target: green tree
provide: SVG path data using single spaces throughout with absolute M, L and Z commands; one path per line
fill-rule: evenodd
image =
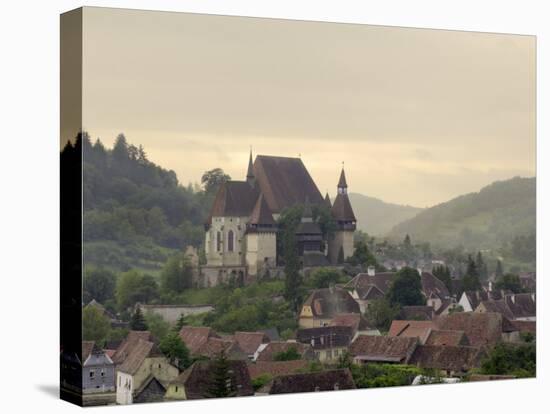
M 230 371 L 230 363 L 226 356 L 224 351 L 222 350 L 218 356 L 212 361 L 210 383 L 205 397 L 210 398 L 220 398 L 236 396 L 236 391 Z
M 370 251 L 367 245 L 364 241 L 360 240 L 355 244 L 355 250 L 352 256 L 348 260 L 349 263 L 355 266 L 360 265 L 364 267 L 375 266 L 378 271 L 379 267 L 377 260 Z
M 190 366 L 191 362 L 190 354 L 188 349 L 185 344 L 181 339 L 177 332 L 170 332 L 164 336 L 160 342 L 159 347 L 163 354 L 173 363 L 178 366 L 179 370 L 183 370 Z
M 230 176 L 224 173 L 223 169 L 219 168 L 216 168 L 205 172 L 201 178 L 201 182 L 204 187 L 206 193 L 215 194 L 220 186 L 227 181 L 232 180 Z
M 113 298 L 116 284 L 116 278 L 113 272 L 103 268 L 95 268 L 91 269 L 86 269 L 86 271 L 83 280 L 83 290 L 93 299 L 99 302 L 103 303 L 108 300 Z
M 149 275 L 142 275 L 135 270 L 131 270 L 120 275 L 117 281 L 115 294 L 119 308 L 119 309 L 123 310 L 133 305 L 138 302 L 147 303 L 154 299 L 159 297 L 158 285 L 155 279 Z
M 301 292 L 302 278 L 300 272 L 300 266 L 298 252 L 298 248 L 296 236 L 296 231 L 301 219 L 303 209 L 302 206 L 295 206 L 282 212 L 279 222 L 282 228 L 282 245 L 285 276 L 285 287 L 284 294 L 285 298 L 290 304 L 292 310 L 296 312 L 298 310 L 301 300 Z
M 84 340 L 95 341 L 101 344 L 105 341 L 108 336 L 110 329 L 110 321 L 97 307 L 88 306 L 83 308 L 82 313 L 82 330 L 83 328 L 82 336 Z
M 475 291 L 481 289 L 481 284 L 478 270 L 475 262 L 469 254 L 468 259 L 468 263 L 466 273 L 463 278 L 462 283 L 463 281 L 463 291 Z
M 496 289 L 509 290 L 515 293 L 523 293 L 524 289 L 522 288 L 519 276 L 513 274 L 507 273 L 496 280 L 495 287 Z
M 438 266 L 435 266 L 432 272 L 434 276 L 443 282 L 447 288 L 450 293 L 453 294 L 453 288 L 450 269 L 446 266 L 442 265 Z
M 391 304 L 387 298 L 382 298 L 372 301 L 368 307 L 365 313 L 366 318 L 369 323 L 382 331 L 388 331 L 392 321 L 396 318 L 400 311 L 399 305 L 395 304 Z
M 114 144 L 112 152 L 114 160 L 121 163 L 125 163 L 129 159 L 128 148 L 128 144 L 125 135 L 121 133 L 117 137 Z
M 504 343 L 500 343 L 495 346 L 489 354 L 487 359 L 483 361 L 481 368 L 482 374 L 497 375 L 513 375 L 517 377 L 534 377 L 536 374 L 536 347 L 534 343 L 529 343 L 522 345 L 515 345 Z
M 342 275 L 337 269 L 325 267 L 314 270 L 310 276 L 310 285 L 314 288 L 318 289 L 323 288 L 327 288 L 341 282 L 342 278 Z
M 292 346 L 285 351 L 282 351 L 274 354 L 273 356 L 273 360 L 276 361 L 284 361 L 297 360 L 301 359 L 301 355 L 298 351 L 296 347 Z
M 476 258 L 476 267 L 478 270 L 480 280 L 487 280 L 488 278 L 488 270 L 487 265 L 484 260 L 481 251 L 478 251 Z
M 186 289 L 192 287 L 192 266 L 189 258 L 182 253 L 180 253 L 169 258 L 162 271 L 161 276 L 161 289 L 165 292 L 170 292 L 181 293 Z
M 145 331 L 148 329 L 146 321 L 144 316 L 141 310 L 140 306 L 137 306 L 135 311 L 132 316 L 130 322 L 130 327 L 132 330 L 139 331 Z
M 496 266 L 495 273 L 497 279 L 504 275 L 503 270 L 503 269 L 501 260 L 497 260 Z
M 166 321 L 164 319 L 161 315 L 151 312 L 146 312 L 144 316 L 147 329 L 156 338 L 163 339 L 170 331 L 170 324 Z
M 421 277 L 417 270 L 409 267 L 405 267 L 396 273 L 395 278 L 387 293 L 387 298 L 391 304 L 402 306 L 406 306 L 425 305 L 426 301 L 422 293 Z

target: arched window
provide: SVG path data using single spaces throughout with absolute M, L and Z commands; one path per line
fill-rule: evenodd
M 216 249 L 218 252 L 222 250 L 222 236 L 221 232 L 218 231 L 217 233 L 216 244 Z
M 234 251 L 234 233 L 231 229 L 228 233 L 228 251 L 230 252 Z

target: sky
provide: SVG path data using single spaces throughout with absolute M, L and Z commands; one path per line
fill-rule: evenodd
M 343 162 L 350 190 L 390 202 L 427 207 L 479 189 L 495 181 L 518 176 L 534 176 L 536 168 L 535 93 L 535 37 L 527 36 L 330 23 L 93 8 L 84 9 L 83 68 L 83 129 L 109 147 L 121 131 L 134 145 L 143 145 L 151 161 L 176 172 L 182 185 L 199 182 L 203 172 L 219 166 L 234 179 L 244 180 L 250 147 L 254 154 L 301 157 L 321 192 L 334 196 Z

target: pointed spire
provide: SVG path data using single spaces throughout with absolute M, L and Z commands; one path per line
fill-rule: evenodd
M 246 180 L 250 185 L 254 186 L 255 181 L 254 170 L 253 172 L 252 152 L 252 148 L 250 148 L 250 153 L 248 166 Z
M 325 201 L 326 206 L 330 209 L 332 206 L 332 204 L 327 190 L 325 197 L 324 201 Z
M 344 167 L 342 167 L 342 169 L 338 184 L 338 188 L 346 188 L 348 187 L 347 184 L 344 169 Z

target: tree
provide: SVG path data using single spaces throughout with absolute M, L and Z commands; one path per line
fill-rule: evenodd
M 188 325 L 187 320 L 183 313 L 182 313 L 178 319 L 175 326 L 174 327 L 174 331 L 179 332 L 182 328 L 184 326 Z
M 235 384 L 233 383 L 230 371 L 230 364 L 223 349 L 218 356 L 212 361 L 210 380 L 210 383 L 205 397 L 216 398 L 232 397 L 236 395 Z
M 143 314 L 141 310 L 140 306 L 137 306 L 135 311 L 132 316 L 130 322 L 130 327 L 132 330 L 139 331 L 144 331 L 148 330 L 148 328 Z
M 478 271 L 480 279 L 481 280 L 487 280 L 488 278 L 488 269 L 486 264 L 484 261 L 481 251 L 478 251 L 476 258 L 476 267 Z
M 142 275 L 135 270 L 131 270 L 120 275 L 117 281 L 115 294 L 120 311 L 123 310 L 133 305 L 138 302 L 143 303 L 147 303 L 159 296 L 158 285 L 155 279 L 149 275 Z
M 161 315 L 151 312 L 145 312 L 147 313 L 144 315 L 146 327 L 147 325 L 147 330 L 151 332 L 152 336 L 156 338 L 164 338 L 170 331 L 170 324 L 166 321 L 164 319 Z
M 128 148 L 128 144 L 124 134 L 120 133 L 117 137 L 114 144 L 113 148 L 112 153 L 114 160 L 118 162 L 124 163 L 129 160 Z
M 284 361 L 297 360 L 301 359 L 301 356 L 296 347 L 292 346 L 285 351 L 282 351 L 274 354 L 273 356 L 273 360 L 276 361 Z
M 387 298 L 381 298 L 373 301 L 369 304 L 368 308 L 365 313 L 365 317 L 370 324 L 383 331 L 388 331 L 392 322 L 397 316 L 400 310 L 399 306 L 395 304 L 392 305 Z
M 466 273 L 463 278 L 463 291 L 475 291 L 481 289 L 481 283 L 479 277 L 479 273 L 476 264 L 470 254 L 468 257 L 468 263 Z
M 310 284 L 312 287 L 317 289 L 330 287 L 341 281 L 342 276 L 340 272 L 332 268 L 318 268 L 311 273 L 310 280 Z
M 113 299 L 114 295 L 116 280 L 114 273 L 106 269 L 100 268 L 95 268 L 91 269 L 87 269 L 83 279 L 83 290 L 88 293 L 91 298 L 102 303 L 109 299 Z
M 173 363 L 178 366 L 179 370 L 183 370 L 191 365 L 190 353 L 184 342 L 181 339 L 177 332 L 171 332 L 166 334 L 160 342 L 159 347 L 163 354 Z
M 216 168 L 205 172 L 201 178 L 201 182 L 204 187 L 206 193 L 211 194 L 215 194 L 219 187 L 224 183 L 232 179 L 230 176 L 224 173 L 223 169 L 219 168 Z
M 503 270 L 503 269 L 501 260 L 497 260 L 496 266 L 495 273 L 497 279 L 504 275 Z
M 417 270 L 409 267 L 405 267 L 397 272 L 394 280 L 387 293 L 387 297 L 392 305 L 406 306 L 425 305 L 426 301 L 422 293 L 421 277 Z
M 360 240 L 355 245 L 355 250 L 352 256 L 347 260 L 350 264 L 355 266 L 360 265 L 364 267 L 375 266 L 378 270 L 379 266 L 376 259 L 369 249 L 366 243 Z
M 432 272 L 434 276 L 443 282 L 451 294 L 453 294 L 453 288 L 450 269 L 446 266 L 442 265 L 434 267 Z
M 536 346 L 533 342 L 522 345 L 515 345 L 504 343 L 500 343 L 493 348 L 486 359 L 482 363 L 481 370 L 483 374 L 494 375 L 513 375 L 517 377 L 534 377 L 536 374 Z
M 98 308 L 91 306 L 85 306 L 82 311 L 82 327 L 83 331 L 82 334 L 83 340 L 95 341 L 99 343 L 103 343 L 109 334 L 110 328 L 110 321 Z
M 496 289 L 509 290 L 515 293 L 523 293 L 524 289 L 522 288 L 521 283 L 519 276 L 513 274 L 507 273 L 496 280 L 495 287 Z
M 406 249 L 410 249 L 411 247 L 411 239 L 409 234 L 406 234 L 405 239 L 404 237 L 403 245 Z
M 296 237 L 296 231 L 301 219 L 303 209 L 302 206 L 295 206 L 284 211 L 279 219 L 279 223 L 282 229 L 282 246 L 285 276 L 285 284 L 284 297 L 290 304 L 292 310 L 296 312 L 299 307 L 301 299 L 300 288 L 302 284 L 302 278 L 300 272 L 300 266 L 298 252 L 298 247 Z
M 161 277 L 161 287 L 164 292 L 170 292 L 181 293 L 192 286 L 192 275 L 193 275 L 191 262 L 188 257 L 181 253 L 170 257 L 162 270 Z

